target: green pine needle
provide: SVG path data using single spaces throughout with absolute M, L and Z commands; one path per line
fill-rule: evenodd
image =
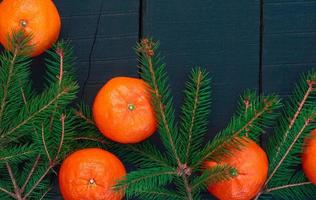
M 125 178 L 116 185 L 116 188 L 128 188 L 126 191 L 126 197 L 129 198 L 133 197 L 138 195 L 138 191 L 142 191 L 147 190 L 147 191 L 160 186 L 164 186 L 171 183 L 173 179 L 173 177 L 177 175 L 177 173 L 175 169 L 164 167 L 156 167 L 154 168 L 150 168 L 139 171 L 130 172 Z
M 4 151 L 0 151 L 0 163 L 3 164 L 6 162 L 13 163 L 18 162 L 22 160 L 27 160 L 34 157 L 38 152 L 34 144 L 25 144 L 27 145 L 14 146 L 10 146 L 10 148 Z
M 205 190 L 207 186 L 208 185 L 223 181 L 228 180 L 234 177 L 234 176 L 231 172 L 237 169 L 227 165 L 218 165 L 214 167 L 203 171 L 203 173 L 192 181 L 192 192 L 195 193 L 199 193 Z
M 181 163 L 179 155 L 178 143 L 181 142 L 178 140 L 179 136 L 178 129 L 175 121 L 174 110 L 173 102 L 168 84 L 168 80 L 166 71 L 165 64 L 162 63 L 161 58 L 157 50 L 159 46 L 159 43 L 155 43 L 150 40 L 142 40 L 142 42 L 137 45 L 136 50 L 138 52 L 140 64 L 141 76 L 148 84 L 151 88 L 150 91 L 152 95 L 152 104 L 154 108 L 155 108 L 158 126 L 158 130 L 161 136 L 162 141 L 164 145 L 168 151 L 168 153 L 175 163 Z
M 51 199 L 51 191 L 53 182 L 54 168 L 68 153 L 74 150 L 72 147 L 74 142 L 76 125 L 76 118 L 74 114 L 69 111 L 69 106 L 75 98 L 79 88 L 75 80 L 72 70 L 73 57 L 71 48 L 67 43 L 61 42 L 56 44 L 52 51 L 48 53 L 50 58 L 46 60 L 48 69 L 46 78 L 47 82 L 46 88 L 40 93 L 36 93 L 32 88 L 29 69 L 30 59 L 27 57 L 32 47 L 27 45 L 30 41 L 31 37 L 26 37 L 23 33 L 19 32 L 14 34 L 9 40 L 11 52 L 5 50 L 0 56 L 0 199 Z
M 276 116 L 274 112 L 276 109 L 280 108 L 280 103 L 279 99 L 275 96 L 265 96 L 259 97 L 252 91 L 246 91 L 244 95 L 242 96 L 237 113 L 231 120 L 227 127 L 222 131 L 217 134 L 213 140 L 208 143 L 198 156 L 196 156 L 194 161 L 195 165 L 193 166 L 198 166 L 206 160 L 212 160 L 218 162 L 228 156 L 232 156 L 230 152 L 235 148 L 241 148 L 241 144 L 242 142 L 241 137 L 246 136 L 250 138 L 255 139 L 259 137 L 265 127 L 269 126 Z
M 211 102 L 211 92 L 210 79 L 207 72 L 200 68 L 194 68 L 191 73 L 190 78 L 186 85 L 186 88 L 184 92 L 185 97 L 183 105 L 181 109 L 181 120 L 179 125 L 180 129 L 180 134 L 179 140 L 180 150 L 184 151 L 179 154 L 185 157 L 181 158 L 184 163 L 192 164 L 191 163 L 196 153 L 200 150 L 202 146 L 203 138 L 207 132 L 208 119 L 209 117 Z
M 183 196 L 179 195 L 177 192 L 170 190 L 158 187 L 154 188 L 151 188 L 147 190 L 146 189 L 140 190 L 137 191 L 137 196 L 141 199 L 159 200 L 183 200 Z
M 273 195 L 286 200 L 290 195 L 296 194 L 300 199 L 308 199 L 311 195 L 316 193 L 316 188 L 308 184 L 299 184 L 307 181 L 300 169 L 301 162 L 300 155 L 301 155 L 305 138 L 309 137 L 311 131 L 316 128 L 316 104 L 315 100 L 316 94 L 316 72 L 311 70 L 307 75 L 303 75 L 300 81 L 295 88 L 293 94 L 288 102 L 282 110 L 282 116 L 279 118 L 277 126 L 274 133 L 269 138 L 267 146 L 267 152 L 269 156 L 269 176 L 261 192 L 257 197 L 258 199 L 262 193 L 264 196 Z M 285 185 L 294 185 L 295 187 L 282 187 Z M 280 188 L 277 190 L 273 190 L 276 188 Z M 294 174 L 300 174 L 298 176 Z

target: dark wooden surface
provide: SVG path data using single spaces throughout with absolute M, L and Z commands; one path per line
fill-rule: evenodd
M 138 76 L 137 62 L 133 49 L 136 41 L 142 36 L 152 36 L 161 41 L 161 49 L 167 63 L 171 86 L 177 108 L 182 100 L 182 90 L 188 73 L 192 67 L 197 66 L 205 67 L 213 77 L 213 111 L 210 120 L 210 126 L 209 137 L 214 136 L 218 130 L 225 126 L 234 111 L 239 94 L 247 88 L 253 88 L 266 93 L 274 92 L 286 97 L 300 73 L 316 67 L 316 0 L 239 0 L 211 0 L 187 1 L 170 0 L 54 0 L 61 14 L 63 24 L 61 38 L 71 40 L 77 57 L 76 70 L 81 88 L 80 99 L 90 104 L 99 88 L 113 76 Z M 40 82 L 41 68 L 36 66 L 42 62 L 41 57 L 34 64 L 34 79 Z
M 316 63 L 316 0 L 265 0 L 264 9 L 264 22 L 265 28 L 264 32 L 263 53 L 263 71 L 262 75 L 263 79 L 263 88 L 264 92 L 274 92 L 286 97 L 294 84 L 299 78 L 299 74 L 313 68 L 315 69 Z
M 61 0 L 54 0 L 60 12 L 63 24 L 61 38 L 70 39 L 73 45 L 77 59 L 76 68 L 78 76 L 78 80 L 85 94 L 79 94 L 86 103 L 91 103 L 97 91 L 106 81 L 115 76 L 137 76 L 137 70 L 136 66 L 137 62 L 135 55 L 132 49 L 138 39 L 139 21 L 139 0 L 118 1 L 116 0 L 93 0 L 77 1 L 69 0 L 65 1 Z
M 212 114 L 210 120 L 210 136 L 215 135 L 217 131 L 225 126 L 234 111 L 236 101 L 242 91 L 248 88 L 258 89 L 259 67 L 259 8 L 260 10 L 259 1 L 244 1 L 226 0 L 199 1 L 189 0 L 185 1 L 169 0 L 161 0 L 157 1 L 145 1 L 144 6 L 144 36 L 152 36 L 160 40 L 162 52 L 166 57 L 166 61 L 171 81 L 171 86 L 175 96 L 175 102 L 178 106 L 182 100 L 182 91 L 186 78 L 192 67 L 197 66 L 205 67 L 210 73 L 213 78 L 213 102 Z

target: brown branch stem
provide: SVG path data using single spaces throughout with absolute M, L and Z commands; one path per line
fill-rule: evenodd
M 1 191 L 5 193 L 15 199 L 17 199 L 16 195 L 14 193 L 10 192 L 7 190 L 1 187 L 0 186 L 0 191 Z
M 54 162 L 50 163 L 50 164 L 43 174 L 32 187 L 28 192 L 23 198 L 22 200 L 26 200 L 27 198 L 34 190 L 42 181 L 46 176 L 51 169 L 56 165 L 55 162 Z
M 264 193 L 268 193 L 274 191 L 288 188 L 292 187 L 296 187 L 306 185 L 313 184 L 310 182 L 301 182 L 303 183 L 298 183 L 285 185 L 272 188 L 268 189 L 266 189 Z
M 57 91 L 59 92 L 60 91 L 61 85 L 63 79 L 64 67 L 64 56 L 63 49 L 61 47 L 57 47 L 56 51 L 55 51 L 56 53 L 59 57 L 59 75 L 57 75 L 58 83 L 58 87 Z M 58 105 L 57 106 L 57 101 L 55 104 L 55 107 L 51 114 L 50 121 L 50 130 L 52 130 L 53 123 L 54 119 L 54 114 L 56 110 Z
M 50 163 L 51 161 L 52 163 L 52 160 L 49 153 L 46 143 L 44 130 L 44 126 L 42 123 L 41 130 L 42 140 L 45 152 Z
M 76 111 L 75 114 L 77 116 L 86 121 L 88 124 L 94 125 L 96 124 L 92 121 L 94 120 L 92 120 L 87 117 L 80 111 Z
M 38 164 L 40 157 L 40 155 L 38 155 L 33 165 L 31 170 L 28 175 L 21 189 L 21 193 L 23 193 L 25 190 L 27 185 L 35 170 Z
M 21 192 L 19 186 L 18 186 L 14 175 L 11 167 L 7 161 L 6 163 L 6 167 L 10 177 L 11 181 L 13 185 L 15 195 L 16 199 L 20 200 L 22 199 L 21 194 Z
M 188 181 L 188 179 L 186 175 L 185 174 L 181 174 L 183 175 L 181 176 L 183 180 L 186 192 L 188 199 L 189 200 L 193 200 L 192 191 L 192 189 Z
M 65 131 L 65 120 L 66 116 L 63 114 L 61 116 L 61 123 L 62 127 L 61 134 L 61 138 L 57 152 L 57 153 L 54 160 L 56 160 L 54 161 L 58 160 L 59 155 L 61 151 L 64 139 Z
M 44 198 L 51 189 L 52 188 L 48 188 L 46 192 L 43 194 L 39 200 L 45 199 Z

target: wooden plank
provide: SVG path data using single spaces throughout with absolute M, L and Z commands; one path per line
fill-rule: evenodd
M 74 47 L 75 54 L 77 58 L 76 70 L 79 83 L 82 89 L 84 84 L 86 84 L 84 89 L 85 94 L 79 93 L 84 101 L 91 104 L 98 89 L 113 76 L 138 76 L 137 71 L 137 60 L 133 49 L 138 39 L 139 0 L 130 0 L 126 2 L 111 0 L 104 1 L 100 0 L 90 1 L 89 2 L 83 1 L 67 0 L 69 1 L 55 0 L 56 5 L 61 13 L 63 24 L 61 38 L 70 39 Z M 98 22 L 99 16 L 101 21 Z M 97 34 L 95 29 L 98 29 Z
M 206 1 L 185 1 L 167 0 L 151 1 L 145 1 L 144 24 L 144 36 L 152 36 L 161 41 L 161 49 L 166 61 L 167 65 L 176 105 L 179 106 L 182 101 L 182 92 L 185 81 L 190 69 L 194 66 L 203 66 L 210 72 L 213 77 L 213 104 L 210 128 L 210 136 L 215 135 L 217 131 L 225 126 L 231 117 L 236 107 L 236 102 L 241 92 L 248 88 L 258 89 L 259 65 L 259 1 L 238 1 L 232 0 L 224 1 L 220 0 Z
M 299 78 L 301 73 L 316 67 L 316 62 L 316 0 L 266 0 L 264 6 L 264 26 L 263 63 L 263 90 L 266 92 L 274 92 L 286 97 L 293 89 L 294 84 Z

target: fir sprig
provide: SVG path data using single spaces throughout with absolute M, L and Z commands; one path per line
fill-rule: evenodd
M 181 163 L 178 146 L 176 142 L 180 142 L 176 139 L 180 137 L 179 136 L 178 128 L 175 121 L 175 115 L 174 117 L 175 110 L 173 106 L 173 100 L 169 89 L 168 82 L 167 74 L 165 68 L 165 64 L 163 64 L 157 51 L 159 45 L 151 42 L 147 38 L 137 45 L 136 50 L 139 54 L 140 67 L 142 72 L 141 76 L 149 85 L 151 89 L 150 91 L 152 95 L 152 104 L 154 107 L 156 112 L 157 120 L 162 141 L 165 146 L 170 154 L 170 157 L 175 159 L 175 163 L 179 164 Z
M 301 171 L 300 166 L 301 162 L 300 155 L 302 152 L 304 140 L 312 130 L 316 128 L 315 119 L 316 121 L 316 104 L 315 100 L 316 94 L 316 72 L 311 70 L 307 75 L 303 75 L 300 81 L 295 88 L 292 96 L 282 111 L 282 115 L 279 120 L 277 126 L 273 135 L 268 139 L 267 150 L 269 157 L 269 176 L 263 187 L 261 192 L 257 195 L 256 199 L 263 198 L 268 194 L 276 196 L 283 199 L 287 199 L 289 194 L 294 194 L 303 199 L 312 198 L 316 193 L 315 187 L 311 186 L 302 172 L 296 172 Z
M 232 177 L 231 173 L 236 169 L 232 167 L 227 165 L 220 165 L 213 167 L 214 168 L 204 170 L 201 175 L 194 179 L 194 181 L 192 181 L 192 192 L 195 193 L 199 192 L 204 191 L 208 184 L 213 184 L 222 181 L 228 180 Z
M 46 79 L 48 83 L 45 89 L 39 95 L 32 90 L 29 69 L 30 60 L 27 55 L 31 48 L 28 44 L 32 36 L 25 36 L 23 32 L 13 33 L 9 40 L 11 43 L 10 48 L 11 52 L 5 50 L 0 57 L 0 114 L 0 199 L 15 199 L 19 200 L 34 199 L 47 199 L 50 195 L 49 193 L 52 188 L 52 180 L 51 178 L 54 173 L 54 167 L 59 164 L 66 154 L 74 149 L 69 148 L 73 142 L 75 126 L 75 117 L 68 109 L 68 105 L 75 99 L 78 88 L 73 75 L 70 73 L 72 64 L 73 57 L 69 45 L 63 42 L 57 43 L 55 47 L 49 52 L 51 59 L 47 60 L 49 71 Z M 55 120 L 51 120 L 53 115 Z
M 231 121 L 225 129 L 217 134 L 213 140 L 209 142 L 196 158 L 196 163 L 201 164 L 205 159 L 212 160 L 218 162 L 228 156 L 231 156 L 230 150 L 233 148 L 240 148 L 243 136 L 249 137 L 255 140 L 263 133 L 263 129 L 270 125 L 273 121 L 277 115 L 273 111 L 277 109 L 281 106 L 280 101 L 277 96 L 264 96 L 258 97 L 254 91 L 246 91 L 242 96 L 240 101 L 238 110 L 236 115 L 232 117 Z
M 194 152 L 198 152 L 201 148 L 203 139 L 207 131 L 208 120 L 208 116 L 210 112 L 211 102 L 211 82 L 207 72 L 205 70 L 198 68 L 192 69 L 190 80 L 187 82 L 185 92 L 184 90 L 185 97 L 183 105 L 181 109 L 181 120 L 179 125 L 180 129 L 179 145 L 180 145 L 179 151 L 184 151 L 179 154 L 185 156 L 181 158 L 184 163 L 188 163 L 190 165 L 192 161 L 194 156 Z
M 142 194 L 144 190 L 149 190 L 156 187 L 164 186 L 172 182 L 173 179 L 177 174 L 175 170 L 169 167 L 157 167 L 155 168 L 150 168 L 144 169 L 141 171 L 135 171 L 130 173 L 126 176 L 124 180 L 120 181 L 118 185 L 116 187 L 118 188 L 123 187 L 127 187 L 126 193 L 126 197 L 129 198 L 137 196 L 140 190 Z

